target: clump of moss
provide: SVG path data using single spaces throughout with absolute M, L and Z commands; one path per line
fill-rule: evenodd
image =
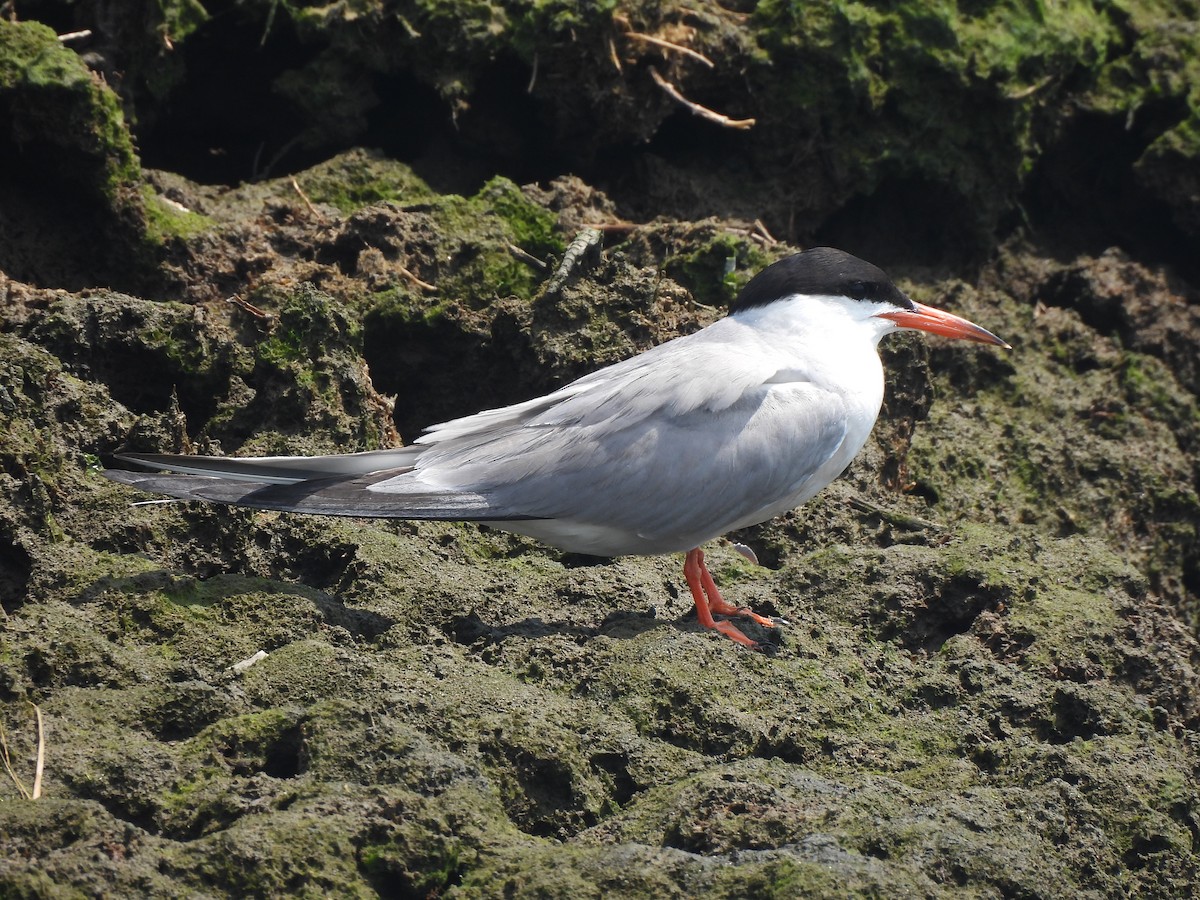
M 388 201 L 404 204 L 412 204 L 433 201 L 436 195 L 407 165 L 366 150 L 352 150 L 307 170 L 296 178 L 298 183 L 314 202 L 332 205 L 343 213 L 350 213 L 369 205 Z
M 0 20 L 0 152 L 8 161 L 3 179 L 9 214 L 22 217 L 24 228 L 6 233 L 0 264 L 10 275 L 39 283 L 51 272 L 56 284 L 80 288 L 101 283 L 135 288 L 151 277 L 158 261 L 154 256 L 158 241 L 149 223 L 139 160 L 117 95 L 100 76 L 90 71 L 78 54 L 62 44 L 47 26 L 31 22 L 17 22 Z
M 206 215 L 174 205 L 158 194 L 149 186 L 143 186 L 142 191 L 146 221 L 146 239 L 153 243 L 161 244 L 170 239 L 176 238 L 185 240 L 199 235 L 216 227 L 216 222 Z
M 139 163 L 116 95 L 85 67 L 78 55 L 60 43 L 52 30 L 38 23 L 9 21 L 0 19 L 0 108 L 8 125 L 8 139 L 24 152 L 49 153 L 50 159 L 40 159 L 40 165 L 50 165 L 77 190 L 97 194 L 97 200 L 113 206 L 138 203 L 135 188 L 140 181 Z

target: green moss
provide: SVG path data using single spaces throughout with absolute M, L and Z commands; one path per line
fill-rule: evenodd
M 449 195 L 440 198 L 431 214 L 442 234 L 453 235 L 458 246 L 437 281 L 439 295 L 460 300 L 475 308 L 481 308 L 498 298 L 509 296 L 530 298 L 540 275 L 514 256 L 509 245 L 515 244 L 539 257 L 562 251 L 564 245 L 554 232 L 554 218 L 548 211 L 526 199 L 512 182 L 498 177 L 489 182 L 472 198 Z
M 562 253 L 564 246 L 556 230 L 556 217 L 551 211 L 529 199 L 516 184 L 504 177 L 496 176 L 486 183 L 472 199 L 474 205 L 486 213 L 498 216 L 505 223 L 514 243 L 535 256 L 544 258 L 553 253 Z
M 163 18 L 163 25 L 172 42 L 176 44 L 184 40 L 202 25 L 209 21 L 210 17 L 200 0 L 164 0 L 158 4 Z
M 189 210 L 185 211 L 178 208 L 156 193 L 151 186 L 146 185 L 141 188 L 146 216 L 146 236 L 148 240 L 160 244 L 171 238 L 189 239 L 215 228 L 216 224 L 210 217 Z
M 436 195 L 407 165 L 363 150 L 353 150 L 312 168 L 296 177 L 304 192 L 315 202 L 332 205 L 344 213 L 351 213 L 363 207 L 382 202 L 395 202 L 405 204 L 416 204 L 434 200 Z
M 1098 71 L 1124 39 L 1108 10 L 1087 3 L 1035 4 L 1002 3 L 963 8 L 910 1 L 882 6 L 848 0 L 826 4 L 772 0 L 756 5 L 754 20 L 760 42 L 769 54 L 771 69 L 763 74 L 783 99 L 778 108 L 793 120 L 779 124 L 784 128 L 818 128 L 832 147 L 845 182 L 855 183 L 857 191 L 869 195 L 882 178 L 897 175 L 949 186 L 977 204 L 974 226 L 987 231 L 1036 158 L 1042 118 L 1049 114 L 1064 81 Z
M 254 349 L 260 360 L 276 367 L 294 369 L 299 377 L 317 377 L 303 364 L 316 362 L 329 354 L 332 348 L 358 347 L 361 340 L 360 325 L 346 315 L 329 296 L 319 291 L 310 284 L 304 284 L 287 295 L 278 314 L 278 324 Z
M 87 192 L 100 191 L 102 200 L 117 207 L 137 202 L 138 192 L 129 190 L 140 182 L 140 166 L 116 94 L 86 68 L 79 55 L 59 42 L 54 32 L 40 23 L 0 20 L 0 108 L 7 109 L 11 138 L 19 144 L 29 143 L 46 148 L 54 156 L 60 176 Z
M 721 309 L 727 307 L 750 278 L 773 260 L 756 244 L 746 237 L 714 228 L 714 236 L 687 253 L 668 257 L 664 264 L 665 270 L 676 280 L 689 289 L 698 302 Z
M 224 717 L 183 743 L 181 750 L 186 776 L 175 782 L 163 796 L 166 805 L 182 811 L 187 808 L 188 800 L 212 786 L 224 784 L 224 790 L 228 790 L 230 776 L 240 777 L 265 770 L 285 774 L 277 769 L 282 751 L 295 752 L 298 735 L 298 711 L 268 708 L 248 713 Z
M 1149 416 L 1164 422 L 1178 434 L 1200 433 L 1200 405 L 1193 394 L 1181 388 L 1174 375 L 1163 361 L 1158 358 L 1126 351 L 1122 356 L 1117 379 L 1130 405 Z
M 401 839 L 396 835 L 391 842 L 365 845 L 358 853 L 359 866 L 367 877 L 375 882 L 388 884 L 392 890 L 401 885 L 412 896 L 438 896 L 460 881 L 464 866 L 464 853 L 460 844 L 453 839 L 420 832 Z M 411 844 L 418 844 L 419 850 L 415 849 Z M 421 843 L 434 846 L 422 847 Z

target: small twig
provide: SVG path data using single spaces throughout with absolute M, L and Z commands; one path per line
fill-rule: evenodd
M 610 59 L 619 74 L 623 74 L 623 68 L 617 53 L 615 43 L 611 37 L 609 37 L 608 42 Z
M 236 306 L 246 312 L 260 319 L 272 319 L 273 315 L 252 304 L 248 301 L 237 295 L 226 298 L 226 302 Z
M 412 26 L 410 22 L 403 16 L 398 16 L 399 20 L 402 26 L 410 37 L 414 39 L 420 38 L 422 36 L 420 32 Z
M 184 215 L 192 213 L 192 210 L 183 204 L 164 195 L 159 194 L 157 197 L 160 202 L 177 212 Z
M 707 108 L 684 97 L 674 85 L 662 77 L 652 65 L 649 70 L 652 77 L 662 90 L 679 103 L 689 109 L 692 113 L 724 127 L 745 130 L 753 127 L 756 123 L 755 119 L 744 119 L 736 120 Z
M 37 728 L 37 751 L 33 786 L 30 799 L 35 800 L 40 798 L 42 791 L 42 781 L 44 769 L 45 753 L 44 727 L 42 713 L 39 706 L 31 703 L 35 713 Z
M 765 240 L 768 246 L 772 246 L 779 242 L 770 234 L 770 233 L 761 219 L 756 219 L 753 224 L 755 229 Z
M 321 221 L 325 221 L 325 217 L 314 205 L 300 186 L 294 175 L 290 180 L 294 190 L 306 206 L 311 215 Z
M 527 94 L 532 94 L 535 86 L 538 73 L 539 60 L 539 56 L 537 52 L 535 52 L 532 63 L 530 79 L 525 90 Z
M 283 144 L 281 148 L 275 153 L 267 163 L 265 168 L 260 171 L 259 166 L 262 152 L 265 148 L 265 142 L 260 145 L 255 155 L 254 167 L 251 181 L 259 181 L 267 178 L 277 165 L 302 139 L 303 135 L 297 135 Z
M 235 663 L 231 666 L 231 670 L 236 673 L 242 672 L 269 656 L 267 652 L 260 649 L 251 656 Z
M 89 29 L 83 29 L 83 30 L 61 34 L 56 37 L 60 43 L 67 43 L 72 41 L 85 39 L 92 36 L 92 31 Z
M 402 265 L 397 264 L 396 268 L 398 272 L 416 286 L 422 290 L 429 293 L 434 293 L 438 290 L 436 286 L 422 280 L 412 272 Z
M 1013 100 L 1017 100 L 1026 98 L 1041 90 L 1054 80 L 1054 75 L 1048 75 L 1033 84 L 1006 94 L 1006 99 Z
M 37 748 L 33 786 L 32 791 L 27 788 L 16 773 L 13 767 L 4 728 L 0 724 L 0 758 L 8 775 L 22 797 L 27 800 L 37 800 L 41 797 L 45 757 L 45 743 L 44 724 L 40 707 L 30 702 L 35 714 L 37 733 Z
M 529 253 L 513 243 L 509 242 L 506 247 L 514 257 L 535 269 L 544 273 L 548 268 L 546 262 Z
M 626 31 L 623 36 L 648 43 L 661 48 L 681 53 L 695 59 L 711 69 L 715 67 L 714 63 L 704 55 L 688 47 L 660 38 L 634 31 Z

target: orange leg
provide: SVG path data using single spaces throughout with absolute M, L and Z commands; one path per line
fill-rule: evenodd
M 710 612 L 717 614 L 747 617 L 761 625 L 768 627 L 776 627 L 777 621 L 756 613 L 748 607 L 736 607 L 724 600 L 704 562 L 703 553 L 697 549 L 693 552 L 699 553 L 699 564 L 702 584 L 708 599 Z
M 745 615 L 762 624 L 772 627 L 776 624 L 771 620 L 754 613 L 747 608 L 734 607 L 722 598 L 716 585 L 704 562 L 703 552 L 697 547 L 686 554 L 684 573 L 696 607 L 698 620 L 703 627 L 718 630 L 736 642 L 752 648 L 758 648 L 759 644 L 748 637 L 732 623 L 727 621 L 715 621 L 713 613 L 720 615 Z

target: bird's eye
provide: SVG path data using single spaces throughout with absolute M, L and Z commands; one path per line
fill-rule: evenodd
M 846 289 L 846 295 L 852 299 L 861 300 L 866 299 L 872 292 L 872 285 L 863 281 L 854 281 L 849 284 Z

